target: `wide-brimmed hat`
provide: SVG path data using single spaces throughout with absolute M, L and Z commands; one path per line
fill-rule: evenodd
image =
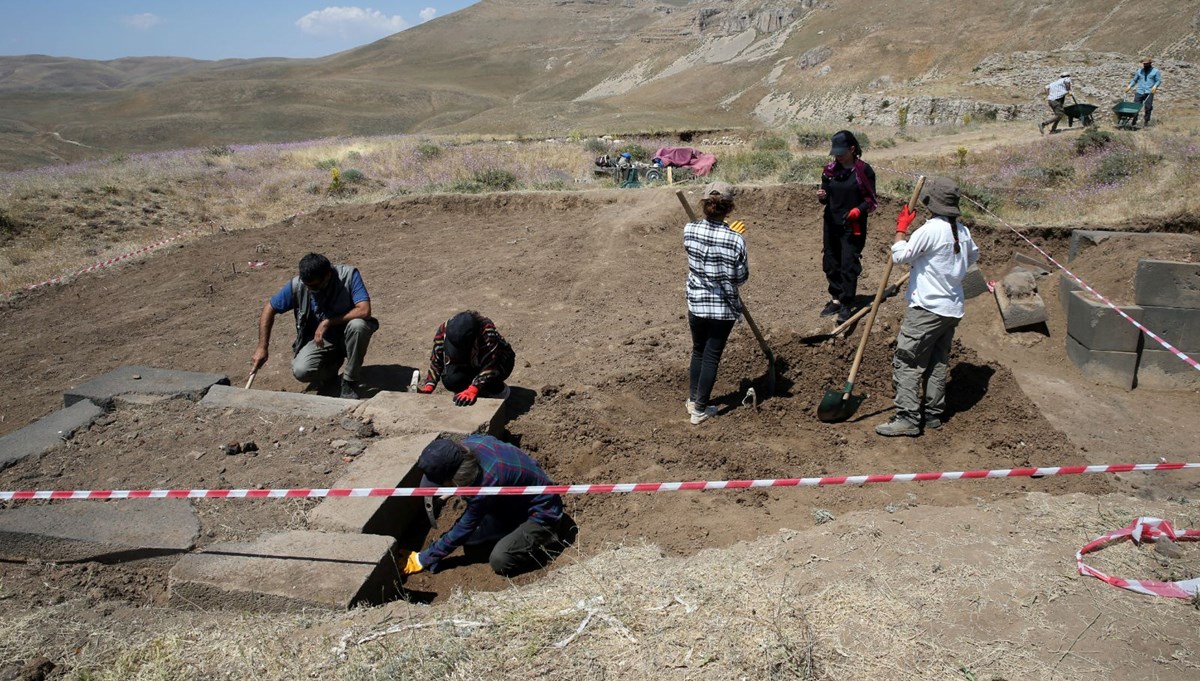
M 1151 63 L 1153 62 L 1153 58 L 1149 56 L 1144 56 L 1140 59 L 1140 63 L 1144 64 Z
M 833 135 L 831 142 L 831 149 L 828 155 L 837 156 L 847 153 L 851 147 L 851 142 L 848 136 L 845 132 L 839 132 Z
M 464 453 L 462 447 L 445 438 L 438 438 L 425 447 L 419 457 L 416 465 L 423 473 L 420 484 L 423 487 L 435 487 L 444 486 L 451 481 L 464 459 Z
M 1067 71 L 1063 71 L 1060 75 L 1061 78 L 1070 78 L 1071 73 Z
M 951 217 L 957 217 L 961 215 L 960 204 L 960 192 L 954 181 L 945 177 L 934 176 L 927 179 L 919 197 L 918 202 L 926 207 L 935 215 Z
M 712 198 L 725 199 L 732 199 L 735 193 L 735 188 L 731 185 L 725 182 L 719 181 L 715 181 L 705 186 L 703 190 L 702 199 Z

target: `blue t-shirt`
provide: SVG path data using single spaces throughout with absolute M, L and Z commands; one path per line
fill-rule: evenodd
M 292 290 L 292 284 L 290 280 L 270 299 L 271 308 L 277 313 L 282 313 L 292 310 L 296 304 Z M 351 277 L 351 300 L 354 305 L 370 300 L 369 296 L 359 272 L 355 270 Z M 319 320 L 334 316 L 344 314 L 350 310 L 332 311 L 324 311 L 319 308 L 318 303 L 319 295 L 309 295 L 311 310 Z M 332 279 L 331 285 L 335 283 Z

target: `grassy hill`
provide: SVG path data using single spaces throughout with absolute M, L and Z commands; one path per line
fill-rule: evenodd
M 951 123 L 969 117 L 1020 119 L 1042 115 L 1041 87 L 1065 67 L 1075 71 L 1080 94 L 1102 100 L 1116 99 L 1140 52 L 1155 54 L 1167 75 L 1162 98 L 1180 110 L 1194 110 L 1197 8 L 1181 18 L 1179 2 L 1149 0 L 1135 5 L 1116 1 L 1066 0 L 1047 5 L 1008 0 L 982 4 L 929 0 L 903 3 L 892 0 L 801 0 L 784 7 L 753 0 L 663 3 L 646 0 L 484 0 L 478 4 L 360 48 L 320 59 L 201 62 L 179 59 L 126 59 L 104 62 L 36 57 L 0 57 L 0 166 L 9 168 L 167 148 L 421 131 L 525 134 L 761 126 L 776 126 L 809 119 L 919 125 Z

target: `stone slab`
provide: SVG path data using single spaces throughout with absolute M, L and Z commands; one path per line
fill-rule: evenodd
M 1143 259 L 1139 260 L 1135 282 L 1135 302 L 1142 306 L 1168 307 L 1194 309 L 1200 309 L 1200 263 L 1188 263 L 1158 260 Z
M 25 505 L 0 511 L 0 560 L 39 560 L 53 562 L 86 561 L 117 562 L 183 552 L 192 548 L 200 532 L 199 521 L 189 501 L 185 499 L 94 501 L 89 500 L 63 501 L 47 505 Z
M 1067 311 L 1067 334 L 1089 350 L 1137 352 L 1141 334 L 1140 330 L 1105 304 L 1095 299 L 1084 291 L 1074 291 L 1071 296 Z M 1136 306 L 1122 306 L 1121 310 L 1135 320 L 1141 322 L 1144 309 Z
M 1172 353 L 1165 350 L 1143 349 L 1139 362 L 1137 377 L 1138 388 L 1144 387 L 1158 390 L 1200 390 L 1200 372 L 1195 369 Z
M 460 407 L 454 404 L 450 393 L 439 390 L 429 395 L 412 392 L 381 392 L 361 404 L 355 411 L 356 416 L 366 419 L 370 418 L 381 433 L 390 434 L 439 432 L 462 434 L 482 434 L 501 435 L 507 420 L 503 399 L 480 398 L 472 406 Z
M 1138 360 L 1138 352 L 1097 351 L 1090 350 L 1068 335 L 1066 339 L 1066 353 L 1071 360 L 1080 370 L 1083 375 L 1098 382 L 1123 388 L 1131 391 L 1136 383 L 1136 375 Z
M 1187 354 L 1200 353 L 1200 310 L 1177 308 L 1144 307 L 1142 317 L 1139 321 L 1150 330 Z M 1144 344 L 1145 348 L 1157 350 L 1164 349 L 1157 342 L 1147 338 Z
M 1049 268 L 1050 264 L 1044 258 L 1020 251 L 1016 251 L 1013 256 L 1016 261 L 1031 271 L 1037 276 L 1046 276 L 1050 274 Z
M 1098 245 L 1111 238 L 1116 237 L 1152 238 L 1161 237 L 1164 233 L 1148 232 L 1130 232 L 1099 230 L 1083 230 L 1077 229 L 1072 231 L 1069 243 L 1068 262 L 1072 261 L 1089 248 Z
M 1058 296 L 1061 309 L 1066 313 L 1072 292 L 1077 291 L 1083 291 L 1082 287 L 1065 273 L 1059 273 Z
M 1032 326 L 1038 324 L 1045 323 L 1046 317 L 1045 305 L 1040 296 L 1036 293 L 1029 296 L 1018 298 L 1009 298 L 1005 291 L 1005 286 L 1001 284 L 995 287 L 995 297 L 1002 319 L 1003 324 L 1006 331 L 1012 331 Z
M 98 377 L 64 392 L 64 405 L 69 406 L 85 399 L 101 407 L 110 408 L 117 397 L 131 395 L 151 395 L 188 398 L 194 401 L 200 399 L 213 385 L 228 385 L 229 379 L 222 374 L 169 370 L 137 366 L 125 366 Z
M 251 409 L 273 413 L 321 418 L 335 416 L 351 409 L 360 404 L 361 400 L 345 399 L 307 394 L 248 389 L 228 386 L 213 386 L 199 403 L 201 407 Z
M 78 430 L 88 426 L 105 411 L 91 402 L 81 402 L 52 413 L 16 431 L 0 437 L 0 471 L 28 457 L 42 455 L 73 435 Z
M 400 556 L 394 551 L 395 539 L 387 536 L 305 531 L 298 530 L 264 535 L 253 541 L 218 543 L 182 558 L 169 572 L 168 602 L 176 606 L 209 609 L 230 609 L 263 612 L 301 611 L 305 609 L 346 610 L 359 603 L 379 604 L 397 594 L 401 578 Z
M 966 272 L 962 283 L 965 299 L 971 299 L 980 295 L 988 292 L 987 282 L 986 277 L 977 264 L 970 266 Z
M 309 526 L 318 530 L 401 536 L 413 518 L 424 513 L 423 499 L 410 497 L 370 497 L 366 498 L 325 498 L 308 514 Z M 431 432 L 422 434 L 393 437 L 375 441 L 349 465 L 345 474 L 330 486 L 336 488 L 395 487 L 417 487 L 422 473 L 414 466 L 423 448 L 437 438 L 439 433 Z

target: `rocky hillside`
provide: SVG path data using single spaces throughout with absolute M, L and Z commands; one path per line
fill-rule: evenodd
M 1166 77 L 1162 101 L 1180 113 L 1196 108 L 1199 4 L 1174 0 L 1089 0 L 962 2 L 951 0 L 793 0 L 789 3 L 748 0 L 483 0 L 476 5 L 357 49 L 320 59 L 211 62 L 120 60 L 106 63 L 0 58 L 0 163 L 9 168 L 131 151 L 224 143 L 291 140 L 343 134 L 382 134 L 421 131 L 520 134 L 769 126 L 812 120 L 919 126 L 975 119 L 1014 119 L 1041 115 L 1041 87 L 1064 69 L 1073 70 L 1079 93 L 1101 105 L 1115 100 L 1141 53 L 1154 54 Z

